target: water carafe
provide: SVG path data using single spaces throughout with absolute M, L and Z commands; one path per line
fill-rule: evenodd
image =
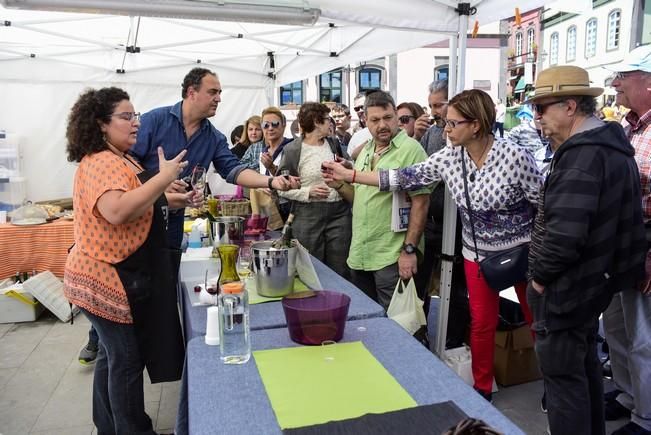
M 242 364 L 247 362 L 250 358 L 251 350 L 250 337 L 248 295 L 242 282 L 232 282 L 223 285 L 218 299 L 219 303 L 220 333 L 220 352 L 222 361 L 226 364 Z

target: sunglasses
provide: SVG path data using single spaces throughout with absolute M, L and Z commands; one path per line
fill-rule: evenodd
M 550 102 L 541 104 L 532 104 L 533 108 L 534 108 L 535 112 L 541 115 L 544 114 L 545 111 L 547 107 L 556 104 L 561 103 L 565 101 L 564 99 L 561 99 Z
M 449 119 L 444 121 L 447 126 L 453 129 L 457 127 L 457 126 L 461 124 L 470 123 L 474 121 L 475 120 L 451 120 Z
M 363 105 L 359 105 L 361 106 L 356 106 L 352 109 L 356 112 L 358 112 L 363 111 L 364 107 Z
M 281 125 L 281 122 L 279 121 L 274 121 L 268 122 L 270 121 L 265 121 L 261 123 L 261 125 L 262 129 L 267 130 L 265 129 L 274 128 L 274 129 L 277 128 Z
M 404 115 L 399 117 L 398 116 L 398 121 L 402 124 L 408 124 L 410 121 L 410 119 L 415 119 L 417 118 L 411 115 Z
M 127 121 L 139 121 L 141 116 L 142 115 L 138 112 L 120 112 L 122 113 L 117 113 L 110 115 L 113 117 L 117 117 L 120 119 Z

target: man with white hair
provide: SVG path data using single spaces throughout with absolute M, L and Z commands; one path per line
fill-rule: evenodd
M 602 373 L 597 351 L 598 317 L 609 305 L 615 292 L 635 287 L 644 277 L 644 260 L 647 249 L 643 225 L 639 177 L 633 149 L 620 125 L 616 123 L 605 123 L 595 117 L 596 98 L 603 92 L 602 88 L 591 87 L 587 71 L 576 66 L 556 66 L 543 71 L 537 76 L 535 93 L 531 100 L 542 129 L 554 143 L 560 144 L 552 159 L 549 174 L 540 195 L 538 209 L 531 237 L 527 297 L 533 317 L 532 330 L 536 333 L 535 349 L 543 375 L 551 434 L 605 435 Z
M 645 285 L 637 289 L 624 289 L 615 295 L 603 318 L 605 335 L 608 341 L 613 378 L 618 389 L 606 397 L 605 409 L 607 420 L 615 420 L 621 417 L 631 415 L 631 421 L 613 433 L 617 435 L 651 434 L 651 288 L 647 279 Z M 615 73 L 612 84 L 616 92 L 616 103 L 631 109 L 623 121 L 624 130 L 635 150 L 635 158 L 638 165 L 642 190 L 642 205 L 647 233 L 647 241 L 651 241 L 651 46 L 643 46 L 635 49 L 628 54 L 621 63 L 608 67 Z M 647 264 L 651 258 L 647 252 Z M 650 271 L 647 265 L 647 277 Z

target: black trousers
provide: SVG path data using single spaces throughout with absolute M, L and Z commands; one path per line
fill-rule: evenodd
M 535 349 L 543 376 L 547 402 L 549 424 L 552 435 L 570 434 L 575 435 L 605 435 L 602 369 L 597 354 L 598 312 L 586 323 L 572 328 L 556 331 L 547 331 L 545 316 L 545 294 L 539 295 L 530 284 L 527 288 L 527 298 L 534 320 L 532 328 L 536 334 Z

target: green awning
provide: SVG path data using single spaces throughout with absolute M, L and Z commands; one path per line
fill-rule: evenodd
M 521 76 L 514 90 L 515 93 L 523 92 L 525 90 L 526 84 L 525 86 L 524 76 Z

